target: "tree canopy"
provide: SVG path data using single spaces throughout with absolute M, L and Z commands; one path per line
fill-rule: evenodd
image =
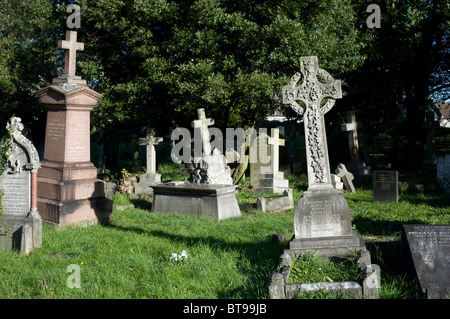
M 390 0 L 380 3 L 381 27 L 369 29 L 366 22 L 370 0 L 273 1 L 259 0 L 180 0 L 78 0 L 81 10 L 81 27 L 78 31 L 78 40 L 85 43 L 85 51 L 77 53 L 77 73 L 87 80 L 90 87 L 104 95 L 93 113 L 93 123 L 97 125 L 112 125 L 125 122 L 161 128 L 172 126 L 189 127 L 197 108 L 204 108 L 220 127 L 232 126 L 245 127 L 252 126 L 272 108 L 280 105 L 276 97 L 281 95 L 281 88 L 299 68 L 300 56 L 318 55 L 320 67 L 327 70 L 334 78 L 343 80 L 344 99 L 338 101 L 341 110 L 353 109 L 366 118 L 376 133 L 403 134 L 407 136 L 410 157 L 420 159 L 423 152 L 423 133 L 418 129 L 426 109 L 433 101 L 449 99 L 449 5 L 447 1 L 433 0 L 408 1 Z M 2 122 L 14 113 L 28 121 L 43 121 L 42 110 L 33 93 L 49 84 L 63 67 L 63 52 L 56 47 L 57 39 L 64 39 L 68 5 L 76 2 L 67 0 L 0 1 L 0 102 Z M 402 120 L 401 113 L 406 113 L 406 121 Z

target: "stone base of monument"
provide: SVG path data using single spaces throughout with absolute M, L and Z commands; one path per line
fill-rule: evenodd
M 362 249 L 365 249 L 365 243 L 362 237 L 359 237 L 355 230 L 351 236 L 333 236 L 310 238 L 295 238 L 295 234 L 289 244 L 288 248 L 298 254 L 303 253 L 311 252 L 318 257 L 343 257 L 348 256 Z
M 105 197 L 105 182 L 96 178 L 97 174 L 97 170 L 93 164 L 89 162 L 77 163 L 61 163 L 45 160 L 41 162 L 41 168 L 38 175 L 38 209 L 44 222 L 56 226 L 62 226 L 75 224 L 80 225 L 85 225 L 104 221 L 110 217 L 112 213 L 112 201 Z
M 255 192 L 265 192 L 282 193 L 287 190 L 289 189 L 289 181 L 285 179 L 284 178 L 284 173 L 282 172 L 278 172 L 274 173 L 267 173 L 262 175 L 260 179 L 259 184 L 261 186 L 253 188 L 254 193 Z
M 76 225 L 85 226 L 100 223 L 108 220 L 112 213 L 112 200 L 105 198 L 91 198 L 82 200 L 66 201 L 60 201 L 38 198 L 38 208 L 44 213 L 41 213 L 43 221 L 52 226 L 58 228 L 69 225 Z
M 292 240 L 289 244 L 289 249 L 298 252 L 313 252 L 316 256 L 323 257 L 343 257 L 365 248 L 365 244 L 363 238 L 358 236 L 356 232 L 352 229 L 350 213 L 346 200 L 341 193 L 330 185 L 329 188 L 322 188 L 306 191 L 296 206 L 294 221 L 295 234 Z
M 3 214 L 0 219 L 0 249 L 5 250 L 17 250 L 24 254 L 26 254 L 34 248 L 42 247 L 42 219 L 37 211 L 32 211 L 26 217 Z
M 269 197 L 262 197 L 264 196 L 257 197 L 257 201 L 256 205 L 257 209 L 258 209 L 264 212 L 269 211 L 276 212 L 294 208 L 292 189 L 287 189 L 289 190 L 284 191 L 283 196 L 278 198 L 272 199 Z
M 135 194 L 152 194 L 153 190 L 152 186 L 159 184 L 161 184 L 161 174 L 155 173 L 146 173 L 139 176 L 139 181 L 135 186 Z
M 236 185 L 206 184 L 165 183 L 153 186 L 153 197 L 152 212 L 158 212 L 169 213 L 176 212 L 187 215 L 198 217 L 212 217 L 220 220 L 223 219 L 241 216 L 240 211 L 235 194 Z

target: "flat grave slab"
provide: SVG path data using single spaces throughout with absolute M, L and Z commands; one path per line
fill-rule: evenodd
M 409 225 L 403 225 L 402 232 L 402 241 L 409 260 L 410 271 L 418 278 L 421 288 L 427 299 L 441 299 L 450 298 L 450 225 L 442 225 L 411 224 Z

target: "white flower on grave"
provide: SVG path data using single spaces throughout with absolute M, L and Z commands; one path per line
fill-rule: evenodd
M 170 256 L 170 261 L 177 261 L 178 259 L 178 255 L 176 253 L 172 253 L 171 258 Z
M 170 256 L 170 261 L 178 261 L 183 259 L 183 258 L 187 259 L 187 254 L 185 250 L 184 249 L 180 255 L 179 255 L 175 253 L 172 253 L 171 258 Z

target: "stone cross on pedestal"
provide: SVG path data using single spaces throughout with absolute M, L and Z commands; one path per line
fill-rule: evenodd
M 139 175 L 139 182 L 135 186 L 135 194 L 149 194 L 153 193 L 153 186 L 161 183 L 161 174 L 156 173 L 156 153 L 155 146 L 163 141 L 163 137 L 155 137 L 155 133 L 154 129 L 149 129 L 151 130 L 147 130 L 147 138 L 139 138 L 139 145 L 146 145 L 146 173 Z
M 324 116 L 334 105 L 336 99 L 342 97 L 340 80 L 334 80 L 330 74 L 324 70 L 319 68 L 316 55 L 311 57 L 302 57 L 300 60 L 300 73 L 296 73 L 291 79 L 289 85 L 282 87 L 284 104 L 289 104 L 303 119 L 305 130 L 305 135 L 307 155 L 307 165 L 309 188 L 332 188 L 325 129 Z M 304 110 L 296 101 L 301 100 L 306 106 Z M 329 98 L 325 104 L 321 107 L 321 101 L 325 98 Z M 303 83 L 298 87 L 296 87 L 297 83 L 303 77 Z M 324 79 L 326 83 L 324 84 L 319 81 L 318 76 Z
M 76 63 L 76 51 L 84 51 L 84 43 L 77 42 L 77 31 L 66 31 L 66 40 L 58 40 L 58 49 L 68 49 L 65 53 L 65 66 L 64 73 L 68 75 L 75 75 Z
M 86 80 L 82 80 L 80 76 L 75 76 L 76 64 L 76 51 L 84 51 L 84 43 L 80 42 L 77 42 L 77 32 L 68 30 L 66 33 L 66 40 L 58 40 L 57 47 L 60 49 L 66 49 L 65 56 L 65 60 L 64 75 L 61 75 L 57 78 L 53 79 L 53 84 L 59 84 L 65 89 L 71 90 L 78 85 L 86 85 Z
M 155 137 L 155 133 L 154 129 L 150 129 L 147 133 L 147 137 L 145 138 L 140 138 L 139 141 L 139 145 L 145 145 L 146 147 L 146 160 L 147 166 L 146 173 L 156 173 L 156 153 L 155 146 L 162 142 L 164 138 L 160 137 Z
M 357 133 L 358 128 L 361 128 L 361 122 L 356 122 L 356 120 L 355 111 L 351 111 L 347 113 L 347 119 L 348 123 L 342 124 L 341 127 L 342 131 L 348 132 L 349 150 L 350 148 L 351 161 L 356 163 L 360 162 L 359 152 L 358 131 Z
M 225 156 L 216 148 L 212 149 L 210 142 L 210 135 L 207 127 L 214 124 L 214 119 L 206 118 L 204 109 L 198 109 L 197 112 L 199 119 L 191 122 L 192 127 L 199 128 L 203 147 L 203 152 L 199 151 L 203 156 L 194 158 L 193 163 L 192 179 L 193 183 L 208 184 L 226 184 L 230 185 L 233 184 L 230 169 L 227 164 Z M 194 149 L 196 148 L 197 140 L 194 133 Z
M 285 140 L 279 138 L 279 129 L 272 129 L 272 137 L 268 137 L 268 142 L 271 146 L 271 164 L 270 168 L 273 173 L 279 171 L 279 146 L 284 146 L 285 144 Z
M 191 124 L 193 128 L 199 128 L 200 130 L 201 137 L 203 146 L 203 154 L 206 155 L 210 155 L 212 151 L 210 141 L 210 135 L 208 130 L 208 126 L 210 126 L 214 124 L 214 120 L 209 118 L 206 118 L 205 112 L 203 108 L 197 110 L 197 113 L 199 118 L 198 120 L 194 120 Z
M 265 191 L 270 191 L 276 193 L 282 193 L 289 189 L 289 181 L 286 179 L 284 179 L 284 173 L 279 171 L 279 146 L 285 146 L 285 140 L 279 138 L 279 129 L 272 129 L 271 132 L 272 137 L 267 137 L 267 144 L 271 145 L 270 154 L 270 166 L 264 166 L 260 167 L 260 172 L 259 187 L 254 187 L 254 192 Z
M 101 222 L 109 219 L 112 213 L 112 200 L 105 197 L 105 182 L 97 178 L 97 168 L 91 163 L 90 152 L 90 125 L 91 111 L 97 104 L 102 95 L 86 86 L 86 81 L 75 75 L 76 51 L 84 49 L 84 44 L 76 41 L 76 31 L 66 31 L 66 39 L 57 43 L 59 48 L 67 49 L 65 60 L 65 74 L 53 79 L 53 84 L 36 92 L 41 104 L 46 110 L 47 114 L 44 155 L 38 175 L 38 208 L 43 220 L 61 226 L 72 224 L 86 224 Z
M 303 119 L 305 130 L 308 178 L 309 186 L 298 202 L 295 210 L 294 221 L 295 236 L 289 243 L 289 249 L 298 252 L 311 252 L 318 256 L 335 257 L 348 255 L 353 251 L 358 251 L 365 248 L 364 241 L 352 228 L 350 213 L 348 205 L 343 195 L 333 187 L 331 177 L 328 154 L 324 118 L 324 114 L 333 107 L 336 99 L 341 97 L 341 84 L 339 80 L 334 80 L 328 72 L 318 68 L 317 56 L 300 58 L 300 67 L 301 73 L 296 73 L 291 79 L 290 83 L 282 88 L 284 104 L 289 104 Z M 305 110 L 295 101 L 300 100 L 305 104 Z M 322 107 L 321 103 L 324 98 L 329 99 Z M 299 79 L 303 80 L 300 86 L 296 86 Z M 318 81 L 319 76 L 324 82 Z

